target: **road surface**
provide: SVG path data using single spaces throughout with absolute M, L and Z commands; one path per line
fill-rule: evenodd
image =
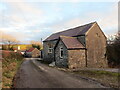
M 79 78 L 77 78 L 74 76 L 64 72 L 48 66 L 41 63 L 39 63 L 39 68 L 35 66 L 32 62 L 32 60 L 25 60 L 22 64 L 15 78 L 14 85 L 15 88 L 103 88 L 103 86 L 99 84 L 95 83 Z

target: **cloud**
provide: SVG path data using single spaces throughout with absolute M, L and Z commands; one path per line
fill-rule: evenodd
M 0 25 L 1 24 L 3 25 L 0 27 L 5 28 L 6 28 L 6 31 L 8 27 L 8 30 L 13 30 L 10 28 L 13 28 L 15 30 L 21 30 L 25 29 L 29 26 L 31 26 L 37 24 L 39 21 L 39 23 L 43 21 L 41 20 L 40 22 L 40 19 L 44 17 L 43 14 L 42 10 L 40 8 L 36 8 L 32 5 L 28 3 L 24 2 L 19 2 L 21 3 L 17 2 L 6 2 L 7 5 L 9 9 L 5 10 L 4 11 L 3 15 L 1 15 L 1 18 L 3 18 L 1 23 L 0 21 Z
M 21 15 L 23 13 L 34 14 L 41 15 L 43 13 L 42 10 L 35 8 L 36 7 L 31 4 L 26 2 L 14 2 L 12 3 L 8 3 L 14 10 L 19 12 L 20 11 L 21 13 L 22 11 Z M 18 10 L 19 10 L 19 11 L 18 11 Z
M 101 20 L 99 20 L 99 23 L 101 27 L 102 27 L 104 32 L 106 33 L 104 34 L 110 34 L 108 33 L 114 34 L 116 34 L 118 30 L 118 7 L 117 3 L 113 5 L 113 9 L 112 7 L 109 12 L 102 14 L 101 15 Z M 112 32 L 113 32 L 114 33 L 112 33 Z
M 112 31 L 115 30 L 117 27 L 117 8 L 115 3 L 112 8 L 107 9 L 105 10 L 110 10 L 105 12 L 104 11 L 102 6 L 100 7 L 102 7 L 101 11 L 94 9 L 94 6 L 89 11 L 88 6 L 89 6 L 88 4 L 78 3 L 77 2 L 73 4 L 74 3 L 68 4 L 70 3 L 64 3 L 58 4 L 60 3 L 53 3 L 51 6 L 51 3 L 49 4 L 38 2 L 36 3 L 24 0 L 23 2 L 23 0 L 19 2 L 17 1 L 13 2 L 7 1 L 4 3 L 6 6 L 6 7 L 3 14 L 0 18 L 4 22 L 0 22 L 0 30 L 1 30 L 14 36 L 18 39 L 22 41 L 33 40 L 33 39 L 38 40 L 41 38 L 46 38 L 44 37 L 48 36 L 53 33 L 60 31 L 65 30 L 79 26 L 85 24 L 95 21 L 97 21 L 100 26 L 105 33 L 107 34 L 111 34 L 115 33 Z M 78 9 L 80 5 L 82 9 L 78 10 Z M 73 7 L 72 5 L 76 6 L 78 7 Z M 100 9 L 98 7 L 96 8 Z M 97 4 L 98 6 L 98 2 Z M 4 19 L 3 17 L 4 15 Z M 102 4 L 99 4 L 100 5 Z
M 35 30 L 32 32 L 39 33 L 43 31 L 40 30 Z
M 2 31 L 1 32 L 0 43 L 8 43 L 8 41 L 11 41 L 13 43 L 14 42 L 18 43 L 19 41 L 13 36 L 9 34 L 7 34 Z
M 15 31 L 11 32 L 5 32 L 4 30 L 0 30 L 4 35 L 9 36 L 15 37 L 14 38 L 22 43 L 29 43 L 29 41 L 33 40 L 37 40 L 41 41 L 39 40 L 44 37 L 44 34 L 42 38 L 41 36 L 41 31 L 40 30 L 36 30 L 32 31 L 26 30 L 26 32 L 21 32 L 23 31 L 19 32 L 13 32 Z M 1 40 L 3 38 L 1 37 L 0 37 Z
M 118 3 L 114 3 L 112 7 L 111 5 L 111 8 L 107 9 L 109 10 L 105 12 L 96 11 L 98 12 L 92 11 L 93 12 L 88 11 L 84 16 L 85 17 L 81 17 L 81 16 L 70 19 L 63 22 L 59 22 L 59 23 L 53 25 L 52 28 L 53 32 L 57 32 L 72 28 L 86 24 L 92 22 L 97 21 L 103 31 L 106 35 L 110 35 L 108 34 L 112 35 L 117 33 L 118 29 L 118 14 L 117 7 L 118 9 L 117 4 Z
M 76 2 L 74 3 L 81 2 L 118 2 L 120 0 L 24 0 L 25 3 L 26 1 L 29 2 Z M 0 0 L 2 1 L 6 2 L 4 1 L 11 2 L 23 2 L 20 0 Z
M 3 4 L 2 5 L 6 7 L 3 11 L 5 12 L 1 14 L 3 15 L 0 15 L 0 17 L 2 21 L 0 21 L 0 31 L 4 31 L 2 32 L 9 34 L 13 36 L 17 39 L 21 41 L 27 41 L 25 40 L 30 39 L 32 38 L 36 35 L 33 34 L 37 33 L 40 33 L 41 31 L 40 32 L 39 27 L 38 25 L 37 27 L 38 23 L 44 22 L 40 19 L 44 17 L 43 15 L 43 11 L 39 8 L 37 8 L 30 3 L 24 2 L 7 2 L 7 1 Z M 33 28 L 29 28 L 31 27 L 33 26 Z

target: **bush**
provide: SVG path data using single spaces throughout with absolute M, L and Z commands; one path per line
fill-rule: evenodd
M 23 61 L 23 58 L 21 54 L 20 53 L 16 53 L 12 51 L 2 51 L 2 58 L 3 56 L 2 65 L 2 71 L 3 71 L 2 75 L 3 77 L 2 78 L 3 82 L 2 80 L 3 84 L 2 88 L 11 88 L 13 83 L 14 82 L 12 82 L 15 75 L 18 69 Z
M 120 31 L 118 34 L 112 42 L 114 43 L 108 44 L 107 45 L 107 53 L 108 65 L 111 67 L 120 67 Z

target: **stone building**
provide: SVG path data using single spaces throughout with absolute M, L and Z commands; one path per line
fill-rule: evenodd
M 40 57 L 40 55 L 41 55 L 39 50 L 36 48 L 31 48 L 25 51 L 25 55 L 26 57 L 35 58 Z
M 106 37 L 102 31 L 97 23 L 98 22 L 95 22 L 91 23 L 74 28 L 64 31 L 53 34 L 43 41 L 43 59 L 48 62 L 52 62 L 55 61 L 55 64 L 60 67 L 77 68 L 92 67 L 96 68 L 95 67 L 99 68 L 103 67 L 107 67 L 106 52 Z

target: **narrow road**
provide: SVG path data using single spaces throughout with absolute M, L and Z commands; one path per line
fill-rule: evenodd
M 36 67 L 32 62 L 32 60 L 25 60 L 22 64 L 16 76 L 14 85 L 16 89 L 17 88 L 102 88 L 104 87 L 99 84 L 93 83 L 83 79 L 79 78 L 79 79 L 69 74 L 62 71 L 60 71 L 54 68 L 51 68 L 43 64 L 39 63 L 39 68 Z

